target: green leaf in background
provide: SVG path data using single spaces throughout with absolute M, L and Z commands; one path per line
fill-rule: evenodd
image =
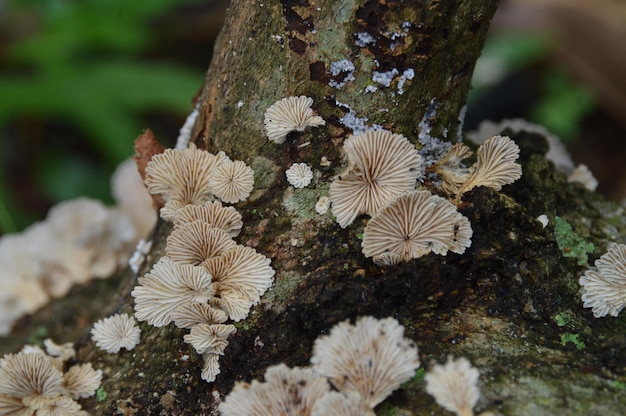
M 141 53 L 158 50 L 154 23 L 182 5 L 195 3 L 199 0 L 8 0 L 0 16 L 0 25 L 13 41 L 0 48 L 0 71 L 0 180 L 0 234 L 22 230 L 32 220 L 20 209 L 19 200 L 8 185 L 5 172 L 10 163 L 15 166 L 15 159 L 10 159 L 16 148 L 12 140 L 22 140 L 6 128 L 17 120 L 30 131 L 45 128 L 51 123 L 73 133 L 73 142 L 64 143 L 62 133 L 49 134 L 34 141 L 33 157 L 36 162 L 31 175 L 39 192 L 53 202 L 84 195 L 110 202 L 109 177 L 114 167 L 133 153 L 132 143 L 145 127 L 145 114 L 169 114 L 184 118 L 192 109 L 191 99 L 203 82 L 204 70 L 193 70 L 176 64 L 142 60 Z M 75 150 L 77 137 L 88 145 L 77 146 L 90 153 L 87 157 Z
M 86 140 L 90 140 L 108 161 L 116 164 L 132 154 L 132 143 L 144 126 L 139 126 L 137 117 L 141 112 L 163 108 L 182 114 L 191 112 L 191 99 L 202 82 L 202 75 L 183 68 L 161 64 L 149 64 L 131 61 L 109 61 L 63 69 L 44 75 L 32 77 L 4 77 L 0 81 L 0 126 L 13 117 L 28 114 L 58 118 L 69 121 L 82 129 Z
M 122 53 L 137 53 L 149 46 L 153 35 L 150 30 L 149 20 L 165 13 L 183 2 L 175 0 L 54 0 L 18 1 L 8 1 L 7 11 L 13 21 L 22 18 L 36 21 L 41 28 L 28 37 L 12 45 L 9 49 L 9 58 L 15 62 L 32 64 L 43 67 L 49 67 L 61 64 L 65 65 L 70 61 L 77 61 L 95 53 L 109 52 Z
M 592 93 L 572 80 L 564 70 L 554 69 L 545 75 L 544 82 L 545 92 L 541 100 L 534 104 L 531 110 L 531 120 L 545 126 L 549 130 L 562 138 L 566 143 L 575 139 L 579 134 L 583 118 L 589 114 L 595 106 L 595 101 Z
M 487 37 L 481 56 L 476 64 L 472 81 L 473 89 L 470 95 L 479 96 L 484 88 L 488 88 L 496 84 L 509 74 L 543 58 L 550 52 L 552 47 L 549 40 L 546 36 L 529 33 L 496 33 Z

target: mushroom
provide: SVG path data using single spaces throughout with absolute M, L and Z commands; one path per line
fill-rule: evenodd
M 329 335 L 319 337 L 315 342 L 311 362 L 314 371 L 329 379 L 330 383 L 341 392 L 355 392 L 359 394 L 366 405 L 372 409 L 381 402 L 403 383 L 411 379 L 420 365 L 417 348 L 411 340 L 404 338 L 404 329 L 393 317 L 380 320 L 370 316 L 358 318 L 353 326 L 347 320 L 332 327 Z
M 102 377 L 102 370 L 94 370 L 90 363 L 84 364 L 77 364 L 71 367 L 63 376 L 63 386 L 68 396 L 75 400 L 92 396 L 100 386 Z
M 140 341 L 140 329 L 136 324 L 135 319 L 127 314 L 116 314 L 98 321 L 94 325 L 91 331 L 92 339 L 96 344 L 97 347 L 109 353 L 117 353 L 123 348 L 131 351 Z
M 295 97 L 291 96 L 280 100 L 268 108 L 265 113 L 264 125 L 268 139 L 278 144 L 284 143 L 288 134 L 294 131 L 303 132 L 308 126 L 316 127 L 325 125 L 325 121 L 319 116 L 315 115 L 311 107 L 313 103 L 313 99 L 305 96 Z
M 202 356 L 204 361 L 203 368 L 201 372 L 201 378 L 207 382 L 211 382 L 215 381 L 217 375 L 221 372 L 219 364 L 219 360 L 220 354 L 212 353 L 203 353 Z
M 228 318 L 227 313 L 219 309 L 214 308 L 207 304 L 203 303 L 186 303 L 179 306 L 172 314 L 172 319 L 177 327 L 182 328 L 190 329 L 199 324 L 213 324 L 225 322 Z
M 31 409 L 36 410 L 36 416 L 82 416 L 86 415 L 86 412 L 82 411 L 80 405 L 70 397 L 64 396 L 59 396 L 46 398 L 37 402 L 32 402 L 27 400 L 23 400 Z
M 21 352 L 16 354 L 7 354 L 0 361 L 0 395 L 5 395 L 25 401 L 25 405 L 29 407 L 38 407 L 38 404 L 48 398 L 53 398 L 63 394 L 63 375 L 61 371 L 54 367 L 46 355 L 41 353 L 25 353 Z
M 216 197 L 227 203 L 234 203 L 245 200 L 250 194 L 253 188 L 254 182 L 254 171 L 242 161 L 232 161 L 226 157 L 216 168 L 212 173 L 209 183 L 213 193 Z
M 445 192 L 452 195 L 456 195 L 459 190 L 462 186 L 469 178 L 471 172 L 468 168 L 462 165 L 462 160 L 469 158 L 472 154 L 471 150 L 465 145 L 461 143 L 456 143 L 447 151 L 441 159 L 436 162 L 433 166 L 434 171 L 440 175 L 443 180 L 440 188 Z
M 520 149 L 508 136 L 494 136 L 482 143 L 477 152 L 477 161 L 470 169 L 470 174 L 467 180 L 461 185 L 456 193 L 456 204 L 458 205 L 463 194 L 476 187 L 481 186 L 485 186 L 493 189 L 499 191 L 503 185 L 509 184 L 514 182 L 522 176 L 522 170 L 520 165 L 515 162 L 519 156 Z
M 302 188 L 306 187 L 310 184 L 313 177 L 313 173 L 311 168 L 305 163 L 294 163 L 285 173 L 289 183 L 296 188 Z
M 271 268 L 269 259 L 252 248 L 240 245 L 236 245 L 220 256 L 211 258 L 201 264 L 212 276 L 215 287 L 215 296 L 211 300 L 211 304 L 227 312 L 228 316 L 235 321 L 243 320 L 248 314 L 251 306 L 257 303 L 262 295 L 271 286 L 275 271 Z
M 205 268 L 175 262 L 163 257 L 159 262 L 154 265 L 151 271 L 139 279 L 139 283 L 131 293 L 135 300 L 135 317 L 140 321 L 146 321 L 151 325 L 158 327 L 165 326 L 171 322 L 173 312 L 183 304 L 192 302 L 205 303 L 214 295 L 215 289 L 211 281 L 211 276 Z
M 52 233 L 56 238 L 57 245 L 64 244 L 71 245 L 88 253 L 87 267 L 89 272 L 76 281 L 85 281 L 90 277 L 109 277 L 117 267 L 126 263 L 135 243 L 136 234 L 130 218 L 118 210 L 108 209 L 99 201 L 86 198 L 78 198 L 78 199 L 62 202 L 51 208 L 47 215 L 46 222 Z
M 167 239 L 167 244 L 165 249 L 166 257 L 173 261 L 188 264 L 198 265 L 208 259 L 222 254 L 236 245 L 227 232 L 201 220 L 197 220 L 189 223 L 182 224 L 174 229 Z
M 199 205 L 213 199 L 209 180 L 214 169 L 222 161 L 219 157 L 208 152 L 197 148 L 194 143 L 190 143 L 189 148 L 185 149 L 167 149 L 162 153 L 154 155 L 144 170 L 146 174 L 145 183 L 149 193 L 161 195 L 166 202 L 166 206 L 161 211 L 161 215 L 164 219 L 172 221 L 175 217 L 177 208 L 187 204 Z
M 221 355 L 228 344 L 227 338 L 231 335 L 237 332 L 234 325 L 220 324 L 198 324 L 191 328 L 190 333 L 184 336 L 184 342 L 191 344 L 199 354 L 209 353 Z
M 414 189 L 421 169 L 421 157 L 415 148 L 404 136 L 384 130 L 369 130 L 364 133 L 349 137 L 344 144 L 344 149 L 349 161 L 349 166 L 345 172 L 337 176 L 331 184 L 329 194 L 332 205 L 332 211 L 341 227 L 344 228 L 353 222 L 356 217 L 361 214 L 374 215 L 394 198 L 405 192 Z
M 459 416 L 474 416 L 473 409 L 480 397 L 480 393 L 477 383 L 480 375 L 478 370 L 472 366 L 470 362 L 464 357 L 455 360 L 449 355 L 446 364 L 442 365 L 436 365 L 425 374 L 426 387 L 426 391 L 435 398 L 436 402 L 447 410 L 455 413 Z
M 328 196 L 321 196 L 317 202 L 316 201 L 315 209 L 318 214 L 322 215 L 326 214 L 330 206 L 330 200 Z
M 265 382 L 254 381 L 250 383 L 235 382 L 235 386 L 218 408 L 222 416 L 254 416 L 287 415 L 310 416 L 315 402 L 329 392 L 329 386 L 325 378 L 317 377 L 311 369 L 298 367 L 288 368 L 284 363 L 267 368 L 264 376 Z
M 622 244 L 610 243 L 607 253 L 603 254 L 595 263 L 597 271 L 591 270 L 587 270 L 584 275 L 580 277 L 579 282 L 582 287 L 582 293 L 581 298 L 583 302 L 583 307 L 592 309 L 595 318 L 603 317 L 609 314 L 615 317 L 623 310 L 626 305 L 626 245 Z
M 363 234 L 362 251 L 366 257 L 374 257 L 374 261 L 383 264 L 392 264 L 398 261 L 407 261 L 411 259 L 420 257 L 431 252 L 441 255 L 446 255 L 449 250 L 461 255 L 471 244 L 472 230 L 468 219 L 458 212 L 455 206 L 446 199 L 431 194 L 427 191 L 412 191 L 397 198 L 368 221 Z
M 185 205 L 178 211 L 177 216 L 174 222 L 175 227 L 198 220 L 200 220 L 208 224 L 212 227 L 221 229 L 225 231 L 232 237 L 236 237 L 239 233 L 243 225 L 241 214 L 234 207 L 225 207 L 218 201 L 211 201 L 201 205 Z
M 314 404 L 311 416 L 325 416 L 329 415 L 338 416 L 376 416 L 373 410 L 366 405 L 359 394 L 354 392 L 338 393 L 340 392 L 330 391 L 323 396 L 318 400 Z

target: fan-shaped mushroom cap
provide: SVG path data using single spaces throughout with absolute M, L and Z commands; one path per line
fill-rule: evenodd
M 477 160 L 470 170 L 470 175 L 468 179 L 460 188 L 457 195 L 457 204 L 462 194 L 478 186 L 485 186 L 493 189 L 499 191 L 503 185 L 509 184 L 514 182 L 522 176 L 522 170 L 520 165 L 515 161 L 518 159 L 520 150 L 513 140 L 506 136 L 493 136 L 482 144 L 477 151 Z
M 426 383 L 426 391 L 435 398 L 436 402 L 447 410 L 461 416 L 469 416 L 473 415 L 473 409 L 480 397 L 480 393 L 477 384 L 480 375 L 478 370 L 472 366 L 468 360 L 462 357 L 456 360 L 449 356 L 445 365 L 436 365 L 426 373 L 425 379 Z
M 472 154 L 471 150 L 465 145 L 461 143 L 456 143 L 447 151 L 441 159 L 433 165 L 435 172 L 439 174 L 443 180 L 441 187 L 443 191 L 451 195 L 456 195 L 464 183 L 469 179 L 470 173 L 470 169 L 462 165 L 462 160 L 469 158 Z
M 325 121 L 319 116 L 315 115 L 312 109 L 310 108 L 313 103 L 313 99 L 305 96 L 295 97 L 294 96 L 281 99 L 266 110 L 264 122 L 266 132 L 268 139 L 278 144 L 284 143 L 288 134 L 293 131 L 303 131 L 307 126 L 316 127 L 325 125 Z
M 298 367 L 291 369 L 284 364 L 280 364 L 268 368 L 265 373 L 265 382 L 254 381 L 250 384 L 238 382 L 226 398 L 219 406 L 219 410 L 223 416 L 261 416 L 290 415 L 309 416 L 316 401 L 329 391 L 329 385 L 324 378 L 316 377 L 311 369 Z
M 309 185 L 313 177 L 313 172 L 311 168 L 305 163 L 294 163 L 285 173 L 289 183 L 296 188 L 303 188 Z
M 330 206 L 330 200 L 328 196 L 321 196 L 315 205 L 315 209 L 318 214 L 323 215 L 327 213 L 328 209 Z
M 221 373 L 219 363 L 219 359 L 220 355 L 213 353 L 206 353 L 202 354 L 204 361 L 203 368 L 201 374 L 202 379 L 208 382 L 214 382 L 217 375 Z
M 81 405 L 69 397 L 65 396 L 56 396 L 54 397 L 48 397 L 41 400 L 34 401 L 26 400 L 23 401 L 32 409 L 36 409 L 36 416 L 82 416 L 87 414 L 81 410 Z
M 25 353 L 21 352 L 16 354 L 6 354 L 0 361 L 0 394 L 17 398 L 37 401 L 46 398 L 50 398 L 63 394 L 63 373 L 54 367 L 47 356 L 41 353 Z
M 227 313 L 219 309 L 214 308 L 207 304 L 203 303 L 187 303 L 179 306 L 172 314 L 172 319 L 177 327 L 182 328 L 190 329 L 199 324 L 215 324 L 225 322 L 228 318 Z
M 181 205 L 190 204 L 198 205 L 212 199 L 212 195 L 209 180 L 215 167 L 221 162 L 220 158 L 206 151 L 197 148 L 195 144 L 191 143 L 188 149 L 167 149 L 162 153 L 153 156 L 145 170 L 146 174 L 145 183 L 148 190 L 151 194 L 160 194 L 166 202 L 177 200 Z M 175 212 L 170 210 L 167 220 L 172 220 Z
M 420 257 L 432 251 L 440 255 L 446 255 L 448 250 L 461 254 L 471 245 L 472 230 L 469 222 L 466 217 L 459 213 L 454 205 L 445 199 L 431 194 L 427 191 L 413 191 L 397 198 L 368 221 L 364 231 L 362 245 L 362 251 L 366 257 L 373 257 L 379 261 L 389 254 L 399 256 L 399 260 L 404 261 Z
M 395 197 L 415 188 L 417 178 L 420 174 L 421 158 L 414 146 L 403 136 L 384 130 L 370 130 L 356 136 L 349 136 L 344 145 L 344 150 L 350 162 L 350 167 L 333 181 L 330 187 L 329 196 L 332 203 L 332 210 L 340 226 L 344 228 L 353 222 L 356 217 L 361 214 L 374 215 Z
M 198 220 L 200 220 L 215 228 L 221 229 L 225 231 L 232 237 L 236 237 L 239 233 L 243 225 L 241 214 L 234 208 L 229 206 L 225 207 L 218 201 L 207 202 L 203 205 L 187 205 L 178 210 L 176 218 L 174 222 L 175 227 Z
M 209 259 L 201 264 L 212 274 L 217 296 L 211 300 L 212 304 L 226 311 L 231 319 L 238 321 L 245 318 L 248 314 L 251 306 L 257 303 L 261 295 L 272 285 L 274 272 L 270 265 L 270 259 L 250 248 L 242 245 L 237 245 L 220 256 Z
M 324 376 L 341 392 L 355 391 L 362 397 L 364 402 L 372 409 L 402 384 L 412 378 L 416 370 L 420 365 L 417 348 L 412 342 L 404 337 L 404 329 L 393 317 L 380 320 L 369 316 L 359 318 L 353 326 L 347 320 L 333 327 L 329 335 L 320 337 L 315 341 L 311 362 L 315 371 Z
M 34 413 L 34 411 L 26 406 L 21 399 L 14 397 L 8 396 L 0 393 L 0 414 L 6 415 L 17 416 L 32 416 Z
M 172 320 L 172 314 L 181 304 L 194 302 L 205 303 L 214 295 L 215 288 L 211 282 L 211 276 L 205 268 L 186 264 L 176 263 L 164 257 L 153 266 L 152 270 L 139 280 L 139 285 L 134 288 L 131 294 L 135 299 L 135 317 L 141 321 L 145 321 L 154 326 L 159 327 L 169 324 Z
M 192 345 L 199 354 L 210 353 L 222 355 L 228 344 L 228 337 L 236 332 L 236 329 L 234 325 L 221 324 L 199 324 L 191 328 L 190 333 L 184 336 L 184 341 Z
M 609 314 L 616 317 L 626 305 L 626 245 L 622 244 L 610 243 L 607 253 L 603 254 L 595 263 L 597 271 L 589 270 L 579 279 L 582 289 L 582 296 L 583 306 L 587 308 L 591 308 L 595 318 L 603 317 Z
M 611 280 L 617 283 L 626 284 L 626 244 L 609 243 L 607 252 L 600 257 L 594 264 L 598 268 L 598 272 L 604 276 L 607 280 Z
M 166 255 L 170 260 L 181 263 L 197 265 L 210 258 L 221 255 L 236 244 L 228 234 L 223 230 L 212 226 L 212 225 L 201 220 L 197 220 L 189 223 L 182 224 L 174 229 L 167 239 L 167 244 L 165 250 Z
M 93 369 L 90 363 L 78 364 L 71 367 L 63 376 L 63 386 L 66 390 L 66 394 L 75 400 L 92 396 L 100 386 L 102 377 L 102 371 Z
M 372 409 L 369 408 L 363 401 L 361 397 L 358 393 L 354 392 L 338 393 L 340 392 L 330 391 L 318 400 L 314 404 L 311 416 L 326 416 L 330 415 L 337 416 L 376 416 Z
M 209 181 L 213 194 L 222 201 L 228 203 L 234 203 L 245 200 L 250 194 L 254 185 L 254 171 L 242 161 L 232 161 L 229 159 L 224 159 L 216 168 L 213 172 Z
M 127 314 L 116 314 L 98 321 L 94 325 L 91 331 L 92 339 L 96 344 L 97 347 L 109 353 L 117 353 L 123 348 L 131 351 L 140 341 L 140 329 L 136 324 L 135 319 Z

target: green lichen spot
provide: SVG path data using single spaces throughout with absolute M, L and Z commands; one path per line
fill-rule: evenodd
M 425 372 L 424 368 L 421 368 L 417 369 L 415 374 L 413 378 L 410 380 L 402 384 L 400 387 L 402 389 L 414 387 L 421 383 L 423 380 L 425 376 Z
M 554 316 L 555 323 L 556 321 L 557 326 L 562 327 L 569 326 L 567 327 L 572 327 L 576 326 L 574 320 L 573 316 L 568 312 L 561 312 Z
M 98 389 L 97 388 L 96 394 L 97 400 L 100 402 L 105 401 L 108 395 L 102 387 Z
M 571 225 L 564 220 L 557 216 L 555 218 L 555 234 L 558 246 L 562 253 L 563 257 L 577 258 L 578 265 L 585 265 L 588 260 L 588 253 L 592 252 L 595 248 L 594 244 L 585 242 L 580 236 L 573 231 Z
M 389 403 L 384 402 L 386 403 L 382 403 L 376 413 L 379 416 L 392 416 L 397 415 L 399 414 L 400 408 L 397 407 Z
M 561 335 L 561 343 L 564 347 L 568 343 L 573 343 L 578 350 L 581 350 L 585 348 L 585 346 L 584 342 L 579 339 L 579 334 L 565 333 Z

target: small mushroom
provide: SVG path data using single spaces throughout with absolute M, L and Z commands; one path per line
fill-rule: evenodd
M 374 257 L 374 261 L 381 264 L 393 264 L 399 261 L 405 261 L 425 255 L 431 252 L 441 255 L 446 255 L 449 250 L 461 255 L 471 244 L 472 229 L 468 219 L 458 212 L 455 206 L 446 199 L 431 194 L 427 191 L 412 191 L 397 198 L 369 220 L 364 231 L 362 245 L 362 251 L 366 257 Z
M 94 325 L 91 331 L 93 341 L 95 342 L 97 347 L 109 353 L 117 353 L 123 348 L 131 350 L 140 342 L 140 329 L 136 324 L 135 319 L 127 314 L 116 314 L 107 318 L 98 321 Z
M 265 129 L 268 139 L 278 144 L 284 143 L 288 134 L 293 131 L 303 132 L 307 127 L 316 127 L 325 125 L 325 121 L 321 117 L 316 115 L 311 108 L 314 99 L 305 96 L 295 97 L 291 96 L 280 100 L 271 106 L 266 110 L 264 119 Z
M 416 182 L 421 172 L 421 157 L 415 148 L 404 136 L 384 130 L 370 130 L 364 133 L 349 137 L 344 144 L 344 150 L 350 163 L 347 170 L 335 178 L 330 187 L 329 195 L 332 205 L 332 211 L 341 227 L 344 228 L 353 222 L 356 217 L 361 214 L 374 215 L 394 198 L 415 188 Z

